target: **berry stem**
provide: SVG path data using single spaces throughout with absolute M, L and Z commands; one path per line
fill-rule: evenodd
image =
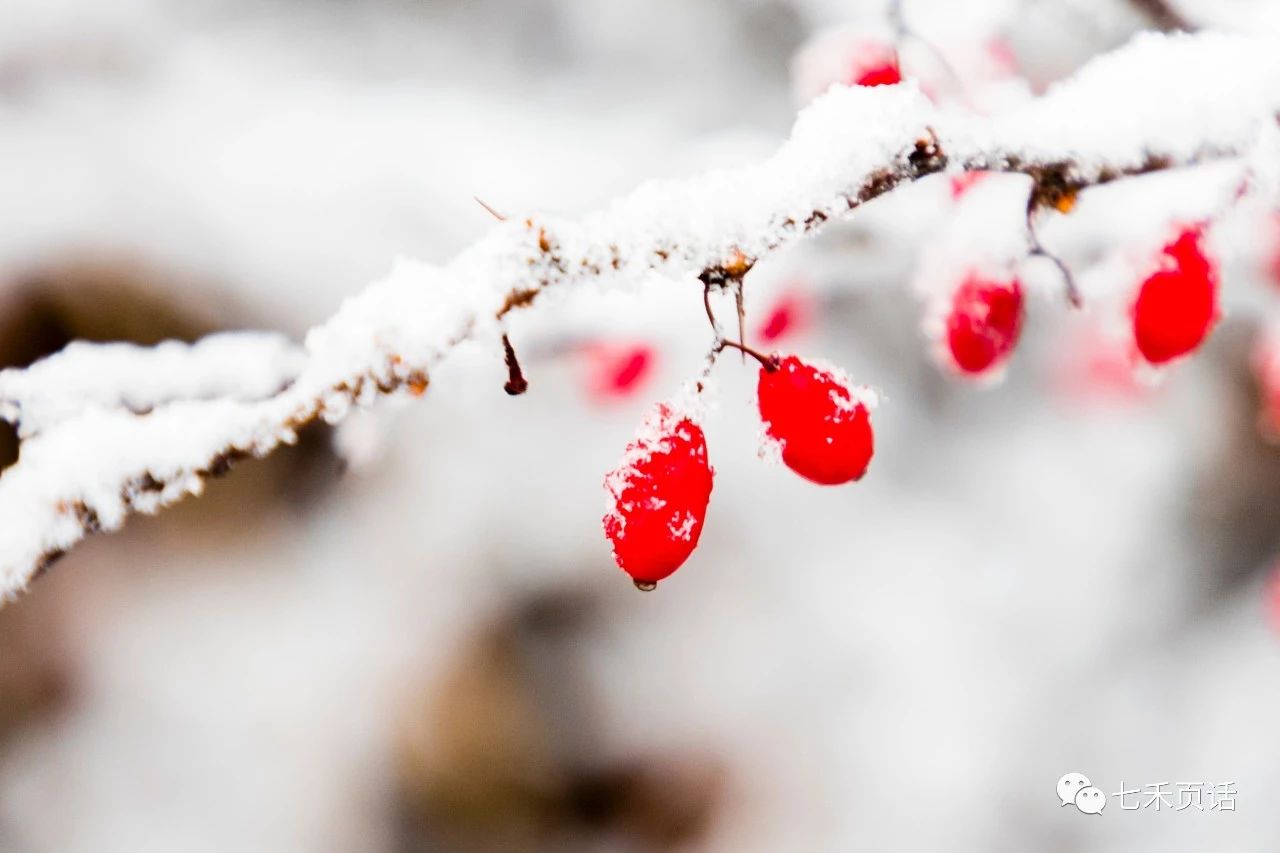
M 768 372 L 778 369 L 779 363 L 777 356 L 764 354 L 745 344 L 745 314 L 743 304 L 743 292 L 740 278 L 736 283 L 735 298 L 739 324 L 739 340 L 735 342 L 725 337 L 714 315 L 710 298 L 712 283 L 704 283 L 704 294 L 703 299 L 705 311 L 715 339 L 703 373 L 704 378 L 710 371 L 720 353 L 728 347 L 741 351 L 744 362 L 747 354 L 756 359 Z
M 1067 299 L 1071 306 L 1078 309 L 1083 306 L 1083 298 L 1076 283 L 1073 273 L 1061 258 L 1047 249 L 1040 240 L 1035 224 L 1035 215 L 1038 205 L 1036 193 L 1034 191 L 1028 201 L 1026 213 L 1026 222 L 1028 238 L 1030 243 L 1029 256 L 1046 258 L 1057 267 L 1065 285 Z
M 704 288 L 703 301 L 706 315 L 714 337 L 718 340 L 722 337 L 720 329 L 715 317 L 711 304 L 710 295 L 712 287 L 711 283 L 705 283 Z
M 749 355 L 758 361 L 766 371 L 773 372 L 779 368 L 779 360 L 776 355 L 768 355 L 748 346 L 722 337 L 716 344 L 713 350 L 713 355 L 717 354 L 727 348 L 732 348 L 740 351 L 744 358 Z

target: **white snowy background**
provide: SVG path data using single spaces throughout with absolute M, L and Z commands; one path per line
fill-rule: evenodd
M 786 850 L 1274 850 L 1280 839 L 1280 648 L 1267 583 L 1280 543 L 1280 453 L 1259 436 L 1249 348 L 1278 291 L 1266 268 L 1279 236 L 1257 198 L 1228 214 L 1211 239 L 1223 260 L 1225 319 L 1201 353 L 1159 376 L 1128 377 L 1115 339 L 1123 284 L 1174 222 L 1220 208 L 1241 174 L 1231 164 L 1138 178 L 1087 191 L 1070 217 L 1048 217 L 1041 233 L 1076 270 L 1090 309 L 1072 313 L 1049 264 L 1025 265 L 1033 296 L 1023 343 L 1001 383 L 964 383 L 936 367 L 924 329 L 926 295 L 950 269 L 1021 240 L 1027 178 L 994 176 L 953 202 L 946 175 L 904 187 L 753 270 L 746 285 L 749 326 L 785 291 L 802 291 L 815 318 L 780 346 L 831 360 L 881 391 L 875 460 L 862 483 L 823 490 L 759 459 L 752 370 L 725 355 L 706 431 L 717 478 L 701 546 L 679 574 L 642 596 L 613 565 L 600 528 L 603 479 L 647 408 L 700 368 L 708 343 L 700 291 L 670 281 L 641 290 L 549 298 L 513 321 L 531 391 L 511 399 L 493 346 L 465 345 L 436 373 L 422 401 L 385 403 L 266 461 L 245 464 L 199 499 L 78 547 L 0 613 L 0 849 L 7 851 Z M 0 7 L 0 355 L 18 365 L 78 337 L 146 342 L 246 327 L 300 336 L 403 255 L 442 264 L 495 225 L 473 196 L 506 213 L 591 211 L 646 180 L 756 162 L 774 152 L 850 32 L 891 36 L 883 3 L 852 0 L 5 0 Z M 949 80 L 926 43 L 948 55 L 976 111 L 1018 102 L 1149 25 L 1141 4 L 1115 0 L 909 0 L 904 63 L 945 96 Z M 1123 812 L 1113 799 L 1099 818 L 1059 807 L 1053 785 L 1078 770 L 1107 792 L 1158 782 L 1235 783 L 1236 812 Z M 649 342 L 659 365 L 637 394 L 617 402 L 594 399 L 578 342 Z M 1179 3 L 1189 20 L 1257 35 L 1280 30 L 1270 2 Z M 1021 74 L 998 71 L 988 46 L 1007 43 Z

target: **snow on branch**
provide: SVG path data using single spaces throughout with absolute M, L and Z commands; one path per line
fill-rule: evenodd
M 306 363 L 305 352 L 283 335 L 264 331 L 213 334 L 192 345 L 170 340 L 151 348 L 124 343 L 96 344 L 76 341 L 55 356 L 41 360 L 27 369 L 0 369 L 0 418 L 17 426 L 21 438 L 27 438 L 90 407 L 120 407 L 141 415 L 173 400 L 228 398 L 238 400 L 262 399 L 277 393 L 293 381 Z
M 265 455 L 318 419 L 334 422 L 385 394 L 423 394 L 432 371 L 464 339 L 499 343 L 506 313 L 532 304 L 544 289 L 635 282 L 649 274 L 714 284 L 740 280 L 758 259 L 904 182 L 949 169 L 987 169 L 1025 173 L 1033 178 L 1032 201 L 1040 203 L 1124 176 L 1246 154 L 1272 129 L 1280 106 L 1280 52 L 1273 43 L 1212 34 L 1141 37 L 1124 49 L 1091 63 L 1076 77 L 1022 108 L 987 117 L 938 110 L 912 85 L 832 90 L 800 114 L 790 138 L 771 159 L 754 167 L 708 174 L 688 182 L 649 183 L 602 210 L 575 219 L 542 215 L 504 222 L 446 266 L 400 260 L 389 276 L 347 300 L 330 320 L 308 333 L 302 355 L 273 336 L 225 335 L 193 346 L 165 345 L 152 349 L 74 346 L 30 368 L 0 373 L 0 417 L 22 424 L 20 461 L 0 476 L 0 598 L 12 597 L 56 557 L 91 532 L 118 529 L 132 511 L 151 513 L 203 489 L 204 482 L 242 458 Z

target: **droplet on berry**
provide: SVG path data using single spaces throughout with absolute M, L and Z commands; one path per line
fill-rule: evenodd
M 945 325 L 946 345 L 952 364 L 960 372 L 972 375 L 982 374 L 1005 362 L 1017 344 L 1023 320 L 1023 290 L 1017 278 L 1007 281 L 984 279 L 972 273 L 953 294 Z
M 654 347 L 642 342 L 622 345 L 593 344 L 586 347 L 585 352 L 589 360 L 587 383 L 592 397 L 602 401 L 609 401 L 629 397 L 642 388 L 652 373 L 657 358 Z
M 1135 342 L 1139 352 L 1148 363 L 1162 364 L 1195 350 L 1208 335 L 1218 316 L 1217 271 L 1214 262 L 1205 254 L 1201 245 L 1202 231 L 1200 225 L 1182 228 L 1174 241 L 1163 248 L 1159 260 L 1159 267 L 1142 282 L 1132 311 Z
M 699 541 L 713 482 L 713 470 L 709 464 L 704 432 L 689 415 L 680 414 L 665 404 L 652 411 L 628 447 L 619 466 L 606 476 L 607 508 L 603 521 L 605 534 L 612 544 L 615 561 L 644 590 L 671 575 L 687 560 Z
M 795 356 L 778 359 L 776 369 L 761 368 L 758 385 L 758 403 L 767 438 L 776 444 L 783 462 L 794 471 L 812 482 L 825 485 L 839 484 L 862 478 L 873 454 L 874 443 L 869 410 L 875 403 L 874 393 L 865 388 L 853 388 L 847 379 L 836 369 L 805 362 Z

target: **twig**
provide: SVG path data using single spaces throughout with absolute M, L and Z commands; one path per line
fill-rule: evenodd
M 1167 0 L 1127 0 L 1127 2 L 1148 20 L 1153 26 L 1162 31 L 1169 32 L 1177 31 L 1190 32 L 1195 32 L 1199 28 L 1181 13 Z

